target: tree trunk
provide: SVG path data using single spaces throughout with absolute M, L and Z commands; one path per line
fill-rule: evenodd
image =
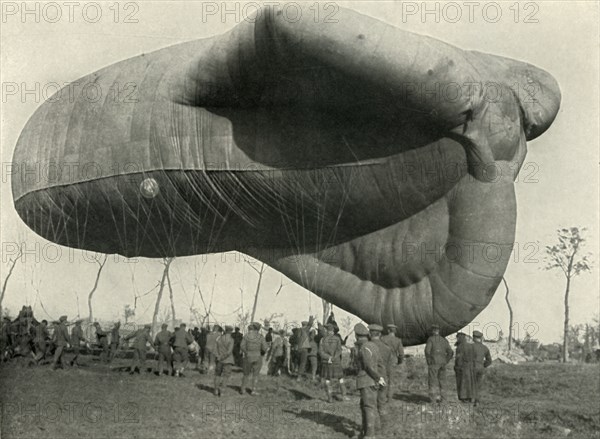
M 569 359 L 568 346 L 569 316 L 569 304 L 568 304 L 570 285 L 570 277 L 567 277 L 567 282 L 564 301 L 564 313 L 565 317 L 564 320 L 563 343 L 563 347 L 562 360 L 565 364 Z
M 17 262 L 20 257 L 20 254 L 15 257 L 15 258 L 10 265 L 8 273 L 3 283 L 2 289 L 0 293 L 0 320 L 3 316 L 3 311 L 2 304 L 5 294 L 7 286 L 8 281 L 12 274 L 14 269 Z
M 585 333 L 584 346 L 583 353 L 581 359 L 582 363 L 583 361 L 584 363 L 587 356 L 591 351 L 590 342 L 590 325 L 586 323 L 585 326 Z
M 513 311 L 511 305 L 509 301 L 509 288 L 507 283 L 504 277 L 502 279 L 504 283 L 506 289 L 506 293 L 505 298 L 508 308 L 509 312 L 509 321 L 508 342 L 508 350 L 510 353 L 512 346 L 512 339 L 513 317 Z
M 88 296 L 89 319 L 89 324 L 93 323 L 93 316 L 92 299 L 98 285 L 100 276 L 104 266 L 107 260 L 107 255 L 104 255 L 102 262 L 97 262 L 99 263 L 99 267 L 95 280 L 95 282 Z
M 170 263 L 170 261 L 166 261 L 165 265 L 161 280 L 157 298 L 153 314 L 151 333 L 153 338 L 155 334 L 155 328 L 161 300 L 168 271 Z
M 174 329 L 176 325 L 176 315 L 174 303 L 173 292 L 168 269 L 167 272 L 166 277 L 170 294 L 171 311 L 172 321 L 172 325 Z
M 331 309 L 331 304 L 325 300 L 323 299 L 322 298 L 323 312 L 323 318 L 322 322 L 324 326 L 325 325 L 329 316 Z
M 258 272 L 259 277 L 258 280 L 256 289 L 255 296 L 252 313 L 251 318 L 251 322 L 254 322 L 258 299 L 261 284 L 264 271 L 264 267 L 265 265 L 263 262 L 260 269 Z

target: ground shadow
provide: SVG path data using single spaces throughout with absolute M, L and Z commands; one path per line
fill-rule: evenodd
M 296 411 L 287 409 L 282 411 L 284 412 L 291 413 L 299 417 L 330 428 L 336 432 L 341 433 L 349 437 L 355 436 L 356 432 L 361 430 L 361 426 L 355 422 L 345 417 L 324 411 L 312 410 L 304 410 Z
M 241 390 L 241 385 L 236 385 L 230 384 L 226 386 L 226 387 L 235 391 L 239 393 Z
M 429 403 L 430 399 L 426 396 L 420 394 L 405 392 L 401 392 L 393 394 L 393 399 L 411 403 L 422 404 Z
M 196 387 L 201 390 L 205 391 L 209 393 L 214 394 L 215 387 L 214 389 L 214 387 L 203 384 L 197 384 Z
M 315 399 L 311 395 L 302 391 L 296 389 L 290 388 L 288 388 L 280 387 L 290 392 L 294 396 L 295 400 L 310 400 Z

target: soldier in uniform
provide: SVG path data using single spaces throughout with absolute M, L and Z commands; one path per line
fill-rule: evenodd
M 299 338 L 300 328 L 293 328 L 292 333 L 289 338 L 290 350 L 290 369 L 291 373 L 297 374 L 299 365 L 300 358 L 299 347 Z
M 444 391 L 446 380 L 446 365 L 452 358 L 454 354 L 447 340 L 443 337 L 439 335 L 439 325 L 432 325 L 431 329 L 432 335 L 428 338 L 425 349 L 425 356 L 428 367 L 428 383 L 429 395 L 431 402 L 441 402 L 444 397 Z M 439 387 L 439 397 L 435 396 L 435 387 Z
M 280 330 L 274 337 L 269 349 L 269 374 L 276 377 L 279 377 L 283 371 L 289 370 L 289 343 L 285 337 L 285 330 Z
M 161 326 L 161 330 L 156 336 L 154 342 L 155 349 L 157 350 L 158 356 L 157 368 L 156 375 L 161 376 L 163 372 L 162 362 L 165 361 L 166 362 L 167 374 L 171 375 L 172 371 L 172 359 L 171 344 L 172 334 L 167 330 L 168 325 L 164 322 Z
M 214 385 L 214 394 L 217 396 L 221 396 L 221 390 L 224 381 L 227 381 L 231 372 L 231 368 L 234 363 L 233 351 L 234 341 L 231 335 L 233 331 L 232 326 L 225 326 L 225 333 L 218 338 L 216 342 L 215 356 L 216 356 L 215 380 Z
M 81 342 L 85 342 L 85 338 L 81 324 L 82 320 L 80 319 L 75 322 L 75 326 L 73 328 L 71 332 L 71 339 L 74 356 L 71 361 L 69 365 L 76 367 L 80 365 L 78 358 L 80 353 L 81 347 Z
M 344 381 L 344 373 L 341 362 L 342 358 L 342 347 L 340 338 L 334 334 L 335 326 L 333 323 L 326 323 L 326 335 L 320 340 L 319 347 L 319 355 L 321 359 L 321 378 L 324 383 L 326 389 L 328 402 L 333 402 L 331 384 L 331 380 L 337 380 L 339 383 L 343 400 L 348 400 L 346 393 L 346 389 Z
M 251 375 L 251 395 L 257 395 L 256 389 L 256 385 L 259 373 L 262 367 L 262 356 L 268 351 L 268 346 L 263 336 L 259 333 L 260 327 L 260 323 L 251 323 L 248 327 L 248 332 L 242 340 L 240 348 L 243 355 L 243 374 L 242 383 L 240 389 L 240 394 L 245 394 L 247 380 Z
M 379 353 L 379 359 L 377 366 L 379 375 L 383 377 L 387 384 L 391 375 L 394 363 L 397 361 L 391 350 L 381 339 L 381 334 L 383 330 L 383 327 L 377 324 L 372 324 L 367 328 L 369 329 L 371 342 L 377 346 Z M 387 420 L 387 412 L 386 408 L 388 401 L 388 396 L 387 385 L 385 386 L 381 386 L 378 390 L 377 401 L 380 423 L 377 423 L 378 427 Z
M 360 404 L 362 416 L 362 429 L 363 437 L 367 438 L 375 436 L 379 416 L 377 408 L 377 403 L 378 387 L 386 385 L 385 379 L 379 374 L 377 366 L 379 362 L 379 352 L 377 347 L 373 342 L 369 341 L 369 330 L 363 325 L 359 323 L 354 328 L 355 335 L 357 342 L 356 367 L 357 367 L 357 388 L 360 392 L 361 397 Z
M 119 331 L 121 323 L 117 321 L 114 325 L 113 329 L 111 330 L 110 351 L 109 362 L 112 362 L 116 355 L 119 347 L 120 337 L 120 335 Z
M 473 340 L 474 342 L 472 346 L 473 352 L 474 376 L 473 402 L 476 407 L 479 404 L 485 369 L 493 363 L 489 349 L 482 343 L 483 339 L 483 334 L 479 331 L 473 331 Z
M 460 332 L 456 334 L 457 339 L 456 344 L 454 369 L 456 378 L 457 394 L 459 401 L 470 401 L 472 397 L 472 388 L 473 376 L 472 372 L 473 362 L 473 355 L 472 344 L 467 343 L 467 338 L 465 333 Z
M 221 329 L 218 325 L 214 325 L 212 331 L 213 332 L 208 333 L 207 336 L 205 350 L 205 366 L 207 371 L 214 369 L 216 360 L 216 340 L 220 337 L 220 333 Z
M 101 352 L 100 357 L 101 361 L 106 362 L 108 361 L 109 356 L 108 333 L 102 329 L 99 323 L 95 321 L 94 325 L 98 343 L 102 351 Z
M 315 319 L 311 316 L 308 321 L 302 321 L 301 324 L 302 326 L 298 334 L 299 367 L 298 368 L 298 379 L 299 379 L 306 374 L 306 367 L 309 360 L 310 344 L 310 329 L 312 326 Z
M 42 322 L 36 327 L 35 344 L 35 355 L 34 360 L 37 365 L 45 358 L 47 349 L 47 341 L 49 337 L 46 320 L 42 320 Z
M 56 327 L 54 331 L 54 336 L 56 347 L 53 363 L 53 370 L 56 370 L 60 364 L 60 368 L 64 368 L 64 350 L 70 346 L 70 338 L 65 322 L 67 321 L 67 317 L 68 316 L 64 315 L 59 318 L 59 323 Z
M 145 325 L 144 327 L 124 337 L 125 341 L 135 338 L 134 339 L 133 347 L 134 349 L 132 361 L 130 368 L 130 374 L 134 374 L 137 370 L 138 374 L 144 367 L 147 354 L 147 343 L 153 344 L 150 334 L 151 325 Z
M 240 332 L 240 328 L 236 327 L 233 334 L 232 333 L 232 337 L 234 341 L 234 349 L 233 353 L 235 362 L 235 366 L 242 367 L 242 355 L 240 347 L 243 338 L 243 334 Z
M 175 377 L 183 376 L 183 372 L 188 363 L 189 359 L 188 345 L 194 342 L 194 338 L 186 331 L 186 325 L 182 323 L 177 331 L 176 330 L 172 337 L 172 343 L 174 350 L 173 360 L 176 364 L 175 371 Z
M 309 333 L 309 340 L 308 361 L 310 365 L 311 382 L 316 382 L 316 378 L 318 366 L 318 353 L 319 347 L 318 343 L 316 339 L 317 335 L 315 330 L 311 330 Z
M 396 336 L 397 325 L 392 324 L 386 325 L 387 333 L 381 337 L 381 341 L 385 344 L 391 349 L 394 360 L 394 365 L 402 364 L 404 359 L 404 350 L 402 342 L 400 338 Z M 387 392 L 387 400 L 389 401 L 393 394 L 392 386 L 393 384 L 392 376 L 393 375 L 389 374 L 386 388 Z
M 2 326 L 0 334 L 0 353 L 2 357 L 2 361 L 4 361 L 8 358 L 9 354 L 9 350 L 11 342 L 10 332 L 11 324 L 11 319 L 5 316 L 2 321 Z

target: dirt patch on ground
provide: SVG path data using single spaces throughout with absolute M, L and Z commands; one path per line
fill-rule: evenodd
M 360 414 L 359 401 L 352 377 L 347 380 L 351 400 L 327 403 L 322 388 L 317 384 L 296 381 L 284 376 L 278 383 L 270 377 L 260 376 L 260 396 L 239 395 L 240 371 L 233 374 L 220 399 L 212 395 L 212 377 L 189 369 L 183 378 L 157 376 L 147 371 L 131 376 L 126 371 L 127 362 L 119 360 L 110 367 L 86 357 L 87 367 L 52 372 L 49 366 L 33 367 L 11 363 L 0 367 L 1 434 L 5 438 L 156 438 L 177 437 L 312 438 L 317 437 L 338 438 L 359 437 Z M 426 367 L 422 359 L 414 358 L 398 369 L 394 377 L 395 387 L 393 400 L 389 404 L 390 418 L 386 420 L 384 437 L 456 438 L 573 437 L 597 437 L 600 430 L 600 410 L 597 399 L 600 382 L 598 365 L 528 364 L 515 365 L 495 364 L 486 375 L 486 390 L 481 407 L 474 408 L 457 402 L 452 368 L 448 367 L 448 401 L 440 406 L 427 403 Z

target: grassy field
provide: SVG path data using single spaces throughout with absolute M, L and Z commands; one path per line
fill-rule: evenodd
M 359 437 L 360 414 L 359 403 L 352 378 L 347 379 L 351 400 L 328 404 L 321 388 L 315 384 L 282 378 L 278 385 L 271 377 L 260 377 L 260 396 L 238 395 L 241 373 L 234 372 L 220 399 L 212 395 L 212 377 L 189 369 L 183 378 L 157 376 L 149 372 L 131 376 L 125 371 L 126 361 L 120 360 L 109 367 L 87 357 L 87 366 L 75 369 L 52 371 L 49 366 L 31 367 L 15 362 L 0 366 L 1 418 L 0 430 L 2 438 L 162 438 L 173 437 L 308 438 L 319 437 L 336 438 Z M 496 363 L 488 372 L 482 406 L 474 408 L 459 403 L 456 397 L 453 371 L 448 367 L 449 401 L 442 405 L 428 404 L 426 397 L 426 368 L 422 359 L 415 357 L 399 368 L 395 377 L 397 384 L 389 410 L 392 416 L 380 437 L 437 438 L 495 438 L 600 437 L 600 366 L 550 363 L 532 363 L 515 366 Z

